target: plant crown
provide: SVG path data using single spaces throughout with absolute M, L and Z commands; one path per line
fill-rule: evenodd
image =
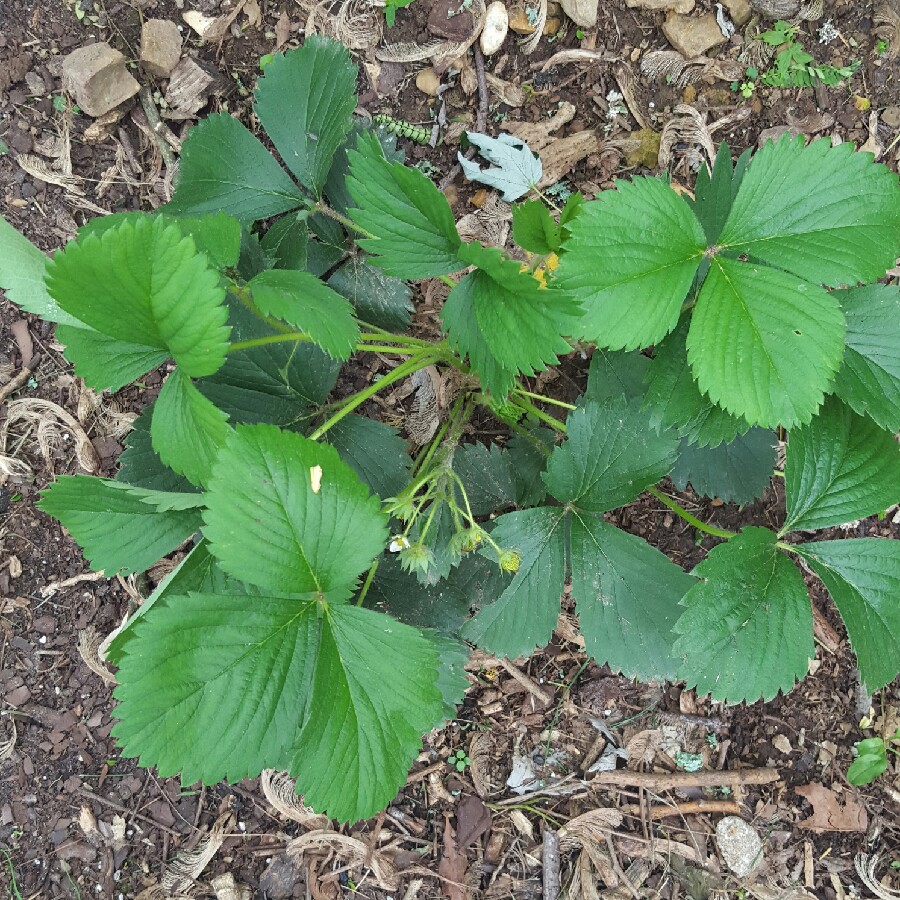
M 356 69 L 342 45 L 312 37 L 300 49 L 272 59 L 255 93 L 255 112 L 286 168 L 236 118 L 214 114 L 195 127 L 185 142 L 175 197 L 156 214 L 121 213 L 93 220 L 50 261 L 0 219 L 0 282 L 20 308 L 52 321 L 78 376 L 96 390 L 117 390 L 171 359 L 174 365 L 157 399 L 136 421 L 116 478 L 59 477 L 39 503 L 72 533 L 96 571 L 137 573 L 192 538 L 192 548 L 112 642 L 107 655 L 118 667 L 115 735 L 125 754 L 189 784 L 257 776 L 264 767 L 291 771 L 308 804 L 340 820 L 364 819 L 386 805 L 403 783 L 425 732 L 454 715 L 465 685 L 466 640 L 498 655 L 523 656 L 550 641 L 567 581 L 589 655 L 630 677 L 680 680 L 729 703 L 771 698 L 803 677 L 814 653 L 811 605 L 798 562 L 818 575 L 841 612 L 866 686 L 878 690 L 900 670 L 900 542 L 878 539 L 808 540 L 809 532 L 871 516 L 900 498 L 900 291 L 876 282 L 900 254 L 900 187 L 894 174 L 848 144 L 783 139 L 733 163 L 725 145 L 690 199 L 659 178 L 637 177 L 588 201 L 575 193 L 556 217 L 539 198 L 513 206 L 513 237 L 529 261 L 460 237 L 448 202 L 425 174 L 403 165 L 392 136 L 354 120 Z M 742 504 L 761 494 L 775 467 L 776 427 L 786 429 L 786 517 L 780 530 L 748 526 L 737 535 L 700 522 L 655 486 L 663 478 Z M 691 573 L 605 517 L 646 491 L 718 543 Z M 355 412 L 385 387 L 436 376 L 450 397 L 445 417 L 411 456 L 397 428 Z M 530 391 L 526 379 L 593 345 L 587 388 L 574 406 Z M 440 340 L 409 336 L 410 279 L 448 280 Z M 329 403 L 343 363 L 368 352 L 399 360 L 387 375 Z M 500 419 L 512 435 L 502 446 L 461 441 L 479 407 Z

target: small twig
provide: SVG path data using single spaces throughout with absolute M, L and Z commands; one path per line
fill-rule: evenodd
M 618 860 L 618 855 L 610 832 L 605 830 L 604 834 L 613 870 L 619 879 L 635 900 L 642 900 L 642 896 L 636 889 L 622 868 Z
M 102 580 L 107 577 L 103 571 L 98 572 L 89 572 L 74 576 L 59 582 L 52 582 L 40 590 L 41 596 L 46 599 L 54 595 L 63 589 L 87 582 Z
M 135 812 L 120 804 L 96 794 L 82 786 L 78 791 L 86 797 L 108 807 L 145 823 L 179 839 L 182 839 L 183 835 L 151 818 Z
M 476 119 L 476 131 L 483 133 L 487 126 L 487 119 L 489 107 L 489 96 L 485 73 L 485 63 L 483 54 L 477 41 L 473 46 L 475 65 L 478 85 L 479 97 L 479 102 Z
M 740 804 L 733 800 L 700 800 L 680 804 L 652 806 L 649 810 L 649 818 L 654 821 L 673 816 L 684 816 L 703 813 L 718 813 L 732 815 L 740 815 L 741 811 Z M 627 811 L 637 815 L 641 814 L 641 807 L 636 804 L 625 808 Z
M 10 394 L 22 387 L 28 380 L 41 362 L 41 358 L 40 354 L 35 354 L 30 361 L 29 366 L 24 366 L 17 376 L 0 389 L 0 404 L 2 404 Z
M 543 900 L 557 900 L 560 890 L 560 842 L 557 832 L 546 826 L 543 832 L 543 852 L 542 856 L 543 872 Z
M 500 659 L 499 663 L 512 677 L 540 702 L 547 706 L 551 705 L 553 701 L 553 697 L 507 659 Z
M 778 770 L 767 768 L 749 768 L 740 770 L 662 773 L 637 772 L 625 769 L 597 773 L 589 784 L 593 786 L 604 784 L 611 785 L 628 785 L 642 787 L 659 792 L 665 790 L 692 787 L 708 787 L 768 784 L 779 780 L 780 776 Z
M 171 133 L 161 120 L 155 105 L 149 88 L 145 86 L 139 90 L 139 99 L 150 129 L 155 138 L 157 145 L 166 167 L 170 169 L 177 165 L 173 151 L 166 138 L 166 132 Z
M 406 784 L 408 785 L 423 780 L 433 773 L 446 768 L 447 763 L 443 761 L 440 761 L 429 766 L 424 769 L 409 775 Z

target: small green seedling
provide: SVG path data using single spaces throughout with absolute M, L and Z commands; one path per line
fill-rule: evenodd
M 262 55 L 259 59 L 259 66 L 260 70 L 264 71 L 267 66 L 274 60 L 274 54 L 271 53 Z
M 828 86 L 835 86 L 852 77 L 861 63 L 857 60 L 847 66 L 837 67 L 830 65 L 818 65 L 812 55 L 805 51 L 797 38 L 799 27 L 779 19 L 770 30 L 758 35 L 758 39 L 765 43 L 778 48 L 774 66 L 762 75 L 762 82 L 768 86 L 784 88 L 795 87 L 811 87 L 816 80 Z
M 578 28 L 580 29 L 576 29 L 575 35 L 578 40 L 584 40 L 585 38 L 585 33 L 582 29 Z
M 885 56 L 888 52 L 890 44 L 889 40 L 885 39 L 877 39 L 875 46 L 875 51 L 877 55 L 881 56 Z
M 394 27 L 397 10 L 408 7 L 415 1 L 413 0 L 386 0 L 384 8 L 385 21 L 389 28 Z
M 891 744 L 900 744 L 900 727 L 896 732 L 888 738 L 876 737 L 866 739 L 857 743 L 855 749 L 857 757 L 848 769 L 847 776 L 848 781 L 854 785 L 862 785 L 869 784 L 886 771 L 888 764 L 887 752 L 900 756 L 900 751 Z
M 471 766 L 471 760 L 465 751 L 460 749 L 453 752 L 449 758 L 450 764 L 454 766 L 459 773 L 463 773 L 467 768 Z

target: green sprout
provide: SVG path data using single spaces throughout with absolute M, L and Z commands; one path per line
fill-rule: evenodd
M 448 760 L 450 764 L 455 766 L 456 770 L 460 773 L 464 773 L 467 768 L 471 766 L 471 760 L 465 750 L 459 749 L 450 755 Z

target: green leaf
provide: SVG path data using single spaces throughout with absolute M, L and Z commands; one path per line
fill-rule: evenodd
M 477 517 L 490 515 L 514 507 L 516 493 L 509 455 L 496 445 L 468 444 L 457 448 L 453 457 L 453 468 L 465 487 L 473 515 Z M 465 511 L 465 505 L 457 486 L 457 504 Z
M 483 169 L 474 161 L 468 159 L 458 152 L 457 157 L 466 179 L 480 182 L 501 191 L 502 200 L 509 203 L 522 197 L 538 184 L 543 173 L 542 160 L 521 139 L 506 133 L 499 134 L 497 138 L 475 132 L 465 132 L 469 141 L 483 158 L 493 165 Z
M 694 309 L 687 341 L 688 359 L 699 389 L 725 410 L 764 427 L 789 427 L 809 421 L 822 401 L 843 354 L 844 320 L 836 298 L 822 289 L 783 271 L 718 257 L 712 263 Z
M 847 770 L 847 779 L 850 784 L 859 786 L 869 784 L 886 771 L 888 766 L 886 747 L 884 740 L 877 737 L 860 741 L 856 746 L 858 756 Z
M 733 167 L 729 145 L 723 142 L 718 150 L 711 175 L 705 166 L 700 167 L 695 188 L 695 199 L 687 201 L 703 227 L 707 242 L 711 245 L 715 244 L 727 219 L 747 166 L 750 160 L 750 151 L 746 150 Z
M 432 501 L 436 508 L 429 528 L 423 540 L 421 535 L 424 524 L 430 515 L 431 507 L 425 515 L 421 516 L 413 528 L 410 537 L 415 541 L 421 541 L 431 554 L 431 560 L 427 570 L 417 569 L 416 576 L 421 583 L 427 586 L 433 586 L 448 578 L 453 568 L 461 562 L 461 555 L 452 545 L 451 541 L 456 531 L 454 519 L 444 496 L 439 496 Z
M 83 323 L 62 309 L 48 293 L 44 281 L 48 261 L 46 256 L 2 217 L 0 217 L 0 288 L 6 291 L 7 298 L 24 311 L 35 314 L 46 321 L 63 323 L 83 329 Z
M 753 427 L 749 432 L 713 448 L 696 446 L 683 441 L 671 477 L 677 488 L 683 491 L 689 482 L 696 493 L 703 496 L 718 497 L 724 501 L 745 504 L 761 496 L 770 484 L 777 457 L 775 436 L 773 432 Z
M 694 583 L 693 579 L 661 553 L 641 539 L 593 517 L 573 512 L 571 521 L 570 544 L 572 580 L 572 593 L 588 653 L 601 664 L 606 664 L 630 677 L 660 680 L 673 677 L 677 666 L 671 651 L 674 638 L 672 630 L 678 615 L 678 603 Z
M 197 252 L 192 238 L 183 236 L 176 224 L 167 224 L 164 219 L 145 218 L 124 222 L 99 237 L 93 235 L 71 244 L 48 264 L 48 288 L 63 308 L 103 334 L 121 341 L 168 353 L 192 377 L 212 374 L 222 366 L 228 346 L 227 312 L 223 304 L 225 290 L 220 286 L 218 274 L 208 266 L 206 256 Z
M 355 471 L 359 478 L 375 494 L 382 498 L 395 497 L 408 483 L 412 461 L 408 453 L 406 443 L 396 429 L 383 423 L 358 415 L 348 415 L 331 427 L 324 438 L 334 446 L 343 460 Z
M 884 429 L 893 433 L 900 431 L 900 288 L 894 285 L 875 284 L 834 293 L 847 319 L 846 344 L 843 363 L 835 378 L 833 388 L 835 393 L 851 406 L 858 414 L 870 416 Z
M 348 301 L 309 272 L 273 269 L 259 274 L 248 283 L 255 304 L 264 314 L 278 318 L 305 332 L 334 359 L 345 360 L 351 355 L 359 336 L 359 330 L 353 318 L 353 310 Z
M 256 137 L 230 115 L 222 113 L 208 116 L 192 128 L 182 150 L 178 182 L 172 200 L 164 208 L 164 212 L 174 215 L 198 215 L 225 211 L 247 227 L 257 220 L 272 217 L 304 205 L 304 197 L 297 186 Z
M 523 249 L 539 254 L 547 254 L 560 251 L 561 243 L 560 226 L 556 223 L 543 203 L 537 200 L 528 200 L 512 208 L 513 218 L 512 232 L 514 242 Z
M 511 582 L 498 599 L 485 607 L 461 628 L 461 637 L 490 652 L 511 658 L 530 655 L 536 647 L 545 645 L 550 639 L 557 622 L 565 576 L 565 511 L 557 508 L 537 508 L 510 513 L 498 518 L 491 536 L 502 549 L 518 552 L 520 565 Z
M 318 197 L 325 183 L 334 156 L 350 128 L 352 114 L 357 105 L 356 89 L 357 67 L 351 62 L 349 51 L 338 42 L 312 34 L 299 49 L 274 57 L 257 86 L 254 110 L 286 165 L 303 185 Z
M 429 635 L 439 653 L 439 665 L 437 685 L 442 697 L 442 717 L 433 727 L 442 727 L 445 723 L 454 719 L 457 714 L 457 707 L 462 701 L 469 684 L 465 670 L 470 654 L 469 648 L 460 641 L 439 635 Z
M 531 440 L 522 432 L 515 432 L 510 438 L 507 451 L 515 489 L 515 502 L 517 506 L 526 508 L 538 505 L 546 498 L 546 488 L 542 476 L 545 469 L 551 452 L 555 445 L 556 433 L 545 427 L 537 427 L 528 430 Z
M 900 499 L 900 447 L 890 434 L 881 430 L 871 419 L 859 416 L 834 397 L 829 397 L 818 415 L 807 426 L 790 431 L 785 466 L 787 519 L 781 533 L 802 529 L 817 529 L 853 521 L 887 509 Z
M 411 301 L 411 288 L 403 281 L 388 275 L 371 265 L 365 257 L 353 256 L 329 277 L 328 283 L 332 288 L 352 303 L 360 320 L 390 331 L 404 331 L 410 323 L 410 315 L 414 307 Z
M 213 215 L 195 216 L 186 216 L 174 219 L 182 233 L 192 237 L 198 251 L 206 255 L 212 267 L 221 270 L 236 267 L 240 255 L 241 233 L 241 225 L 239 221 L 226 213 L 218 213 Z
M 461 243 L 450 206 L 445 197 L 425 175 L 416 169 L 386 160 L 377 139 L 370 134 L 360 136 L 356 150 L 349 153 L 351 174 L 347 180 L 347 186 L 358 208 L 350 211 L 353 221 L 373 237 L 359 240 L 359 245 L 374 256 L 372 263 L 391 275 L 410 280 L 433 277 L 457 271 L 464 266 L 456 252 Z
M 307 266 L 307 255 L 309 235 L 307 213 L 304 211 L 299 213 L 286 215 L 274 223 L 267 231 L 261 241 L 261 248 L 275 263 L 275 268 L 305 270 Z
M 571 237 L 566 241 L 555 280 L 559 287 L 572 293 L 582 303 L 584 310 L 579 335 L 609 349 L 634 349 L 656 343 L 675 327 L 685 298 L 702 259 L 705 243 L 704 231 L 690 209 L 670 187 L 657 179 L 639 178 L 631 182 L 617 182 L 617 191 L 603 191 L 599 200 L 585 203 L 571 227 Z
M 154 405 L 151 428 L 152 446 L 164 464 L 196 485 L 207 484 L 212 464 L 230 432 L 227 415 L 201 394 L 180 368 L 169 375 Z
M 786 692 L 807 673 L 809 659 L 814 657 L 811 607 L 804 581 L 798 569 L 776 546 L 777 535 L 765 528 L 747 527 L 737 537 L 717 546 L 691 573 L 703 579 L 688 591 L 681 603 L 687 608 L 674 627 L 679 636 L 674 646 L 675 655 L 684 658 L 678 675 L 701 694 L 710 693 L 714 699 L 732 703 L 771 699 L 780 691 Z
M 341 821 L 354 821 L 369 817 L 389 803 L 404 784 L 411 765 L 421 746 L 421 735 L 435 725 L 442 713 L 442 698 L 436 682 L 439 659 L 433 643 L 416 630 L 376 612 L 352 606 L 329 606 L 323 621 L 308 713 L 290 766 L 307 803 Z
M 747 170 L 718 243 L 733 252 L 749 254 L 752 259 L 765 261 L 818 285 L 834 286 L 876 280 L 895 262 L 900 244 L 900 186 L 895 175 L 849 144 L 832 147 L 830 140 L 817 140 L 804 147 L 804 138 L 784 136 L 778 143 L 768 143 L 756 154 Z
M 461 356 L 468 359 L 471 366 L 479 376 L 485 390 L 497 398 L 505 397 L 514 385 L 517 372 L 512 368 L 506 367 L 495 357 L 478 324 L 475 311 L 476 299 L 480 291 L 494 292 L 493 283 L 489 276 L 482 272 L 476 271 L 466 276 L 452 289 L 441 310 L 441 318 L 451 348 Z M 485 289 L 484 282 L 490 282 Z
M 596 348 L 591 358 L 586 389 L 582 402 L 587 403 L 592 401 L 601 404 L 623 396 L 628 400 L 642 401 L 646 392 L 645 381 L 651 365 L 650 359 L 639 352 L 611 351 Z
M 572 333 L 578 326 L 578 303 L 561 291 L 543 288 L 540 282 L 527 272 L 521 272 L 521 263 L 508 259 L 498 248 L 487 248 L 474 241 L 459 248 L 459 257 L 479 268 L 473 276 L 474 293 L 473 302 L 478 328 L 492 355 L 503 367 L 530 375 L 558 362 L 558 356 L 571 352 L 571 347 L 562 335 Z
M 131 573 L 143 571 L 180 545 L 200 527 L 200 515 L 197 509 L 177 510 L 162 512 L 120 483 L 103 479 L 83 476 L 62 476 L 42 493 L 39 508 L 60 521 L 82 548 L 94 571 L 104 571 L 110 578 L 117 572 Z
M 282 342 L 270 344 L 229 353 L 224 366 L 214 375 L 195 383 L 198 390 L 229 416 L 232 423 L 265 423 L 288 427 L 300 424 L 308 414 L 310 406 L 323 403 L 336 381 L 340 365 L 313 343 L 294 344 Z M 278 333 L 234 299 L 229 297 L 229 319 L 232 329 L 232 341 L 243 341 Z
M 675 427 L 682 438 L 701 447 L 715 447 L 748 431 L 751 426 L 745 419 L 731 414 L 714 403 L 700 391 L 688 364 L 686 341 L 691 319 L 685 318 L 675 332 L 666 337 L 656 348 L 646 389 L 644 408 L 648 413 L 653 427 L 660 430 Z
M 337 603 L 347 599 L 358 575 L 382 551 L 387 539 L 386 517 L 373 497 L 334 448 L 270 426 L 238 426 L 219 453 L 208 486 L 204 533 L 226 573 L 267 590 L 297 593 L 316 591 Z
M 808 561 L 833 598 L 845 623 L 852 648 L 857 657 L 861 679 L 870 691 L 876 691 L 893 681 L 900 669 L 900 545 L 896 540 L 865 538 L 822 542 L 813 542 L 795 546 L 794 550 Z
M 119 469 L 115 480 L 132 486 L 165 492 L 189 492 L 195 490 L 194 486 L 183 477 L 164 464 L 152 446 L 151 433 L 151 421 L 156 402 L 145 408 L 134 422 L 132 431 L 125 437 L 125 449 L 118 459 Z
M 601 513 L 631 502 L 648 486 L 656 483 L 670 471 L 676 459 L 677 439 L 671 434 L 658 434 L 648 427 L 647 419 L 635 403 L 630 403 L 621 396 L 603 405 L 591 403 L 571 413 L 567 421 L 567 441 L 553 451 L 544 480 L 551 494 L 560 502 L 591 513 Z

